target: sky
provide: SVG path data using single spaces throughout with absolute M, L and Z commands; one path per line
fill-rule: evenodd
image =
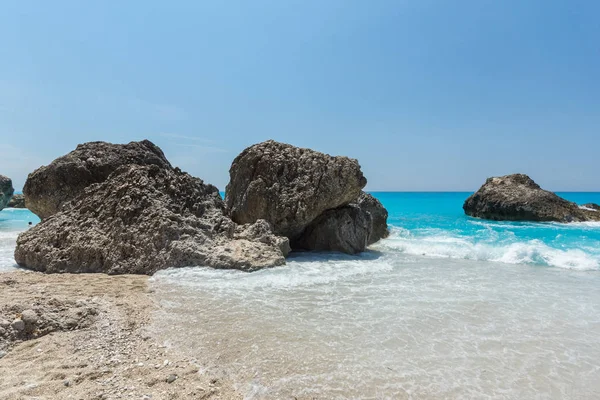
M 148 138 L 162 148 L 172 164 L 224 190 L 227 180 L 232 159 L 248 145 L 271 139 L 358 159 L 368 180 L 367 190 L 430 191 L 475 191 L 487 177 L 517 172 L 527 173 L 545 188 L 557 191 L 600 191 L 600 2 L 596 0 L 410 0 L 380 0 L 126 1 L 16 1 L 0 0 L 0 173 L 13 178 L 15 189 L 21 189 L 28 173 L 75 148 L 78 143 L 95 140 L 123 143 Z

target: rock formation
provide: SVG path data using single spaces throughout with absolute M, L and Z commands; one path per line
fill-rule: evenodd
M 365 250 L 366 246 L 387 235 L 387 212 L 376 199 L 362 191 L 366 180 L 357 161 L 346 157 L 335 157 L 308 149 L 300 148 L 270 140 L 247 148 L 234 160 L 230 169 L 230 181 L 226 190 L 226 204 L 232 218 L 236 223 L 252 223 L 260 219 L 268 221 L 276 234 L 289 238 L 293 248 L 312 250 L 332 250 L 353 254 Z
M 49 167 L 39 169 L 53 181 L 48 190 L 58 187 L 62 188 L 60 196 L 43 193 L 37 182 L 37 172 L 32 174 L 37 184 L 25 184 L 31 189 L 35 186 L 38 204 L 49 204 L 53 207 L 39 208 L 46 217 L 42 222 L 19 236 L 14 258 L 20 266 L 44 272 L 102 272 L 112 274 L 151 274 L 163 268 L 201 265 L 217 268 L 231 268 L 249 271 L 284 264 L 289 247 L 289 239 L 273 235 L 268 222 L 262 221 L 238 226 L 224 213 L 225 205 L 215 187 L 170 166 L 158 148 L 148 141 L 123 146 L 94 143 L 79 146 L 77 151 L 86 148 L 86 156 L 95 160 L 91 165 L 104 165 L 106 169 L 121 164 L 101 182 L 82 188 L 79 182 L 70 189 L 71 180 L 59 181 L 71 167 L 77 169 L 78 162 L 54 162 L 50 165 L 59 168 L 64 164 L 64 172 L 54 175 Z M 86 165 L 80 173 L 85 178 L 99 179 L 100 172 L 96 173 Z M 129 165 L 118 157 L 124 154 L 130 161 Z M 152 163 L 148 150 L 157 156 Z M 135 151 L 123 153 L 122 148 L 126 147 Z M 39 200 L 48 198 L 53 199 L 47 203 Z M 95 154 L 90 148 L 102 151 Z M 60 211 L 51 208 L 60 205 Z M 50 217 L 45 213 L 54 210 Z M 70 201 L 64 200 L 71 195 Z
M 480 218 L 494 220 L 527 221 L 545 221 L 566 222 L 600 220 L 600 213 L 580 208 L 577 204 L 568 201 L 551 192 L 544 190 L 530 178 L 523 174 L 506 175 L 508 176 L 488 178 L 482 187 L 465 201 L 463 208 L 467 215 Z
M 133 164 L 142 165 L 156 165 L 163 168 L 171 168 L 161 149 L 148 140 L 133 142 L 126 144 L 114 144 L 103 142 L 90 142 L 78 145 L 75 150 L 55 160 L 50 164 L 39 168 L 29 175 L 22 191 L 27 199 L 27 205 L 29 209 L 43 219 L 59 211 L 62 205 L 76 197 L 83 189 L 94 183 L 103 182 L 114 170 L 123 165 Z
M 12 185 L 12 180 L 4 175 L 0 175 L 0 210 L 6 207 L 14 193 L 14 189 Z
M 7 207 L 12 208 L 26 208 L 25 202 L 25 198 L 23 194 L 14 194 L 10 200 L 7 206 Z
M 593 203 L 588 203 L 580 206 L 581 207 L 591 210 L 593 210 L 600 211 L 600 205 Z
M 362 192 L 356 202 L 359 208 L 365 212 L 369 213 L 371 216 L 371 224 L 370 233 L 367 241 L 368 245 L 372 244 L 389 235 L 387 224 L 388 213 L 379 200 L 378 200 L 370 194 Z
M 367 246 L 372 229 L 372 218 L 370 214 L 362 210 L 356 204 L 352 204 L 338 208 L 325 211 L 310 224 L 306 228 L 303 234 L 291 244 L 294 248 L 301 249 L 323 251 L 337 251 L 349 254 L 355 254 L 364 251 Z

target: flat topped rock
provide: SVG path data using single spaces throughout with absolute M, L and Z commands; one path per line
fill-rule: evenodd
M 145 165 L 156 165 L 162 168 L 172 169 L 171 165 L 165 157 L 161 149 L 148 140 L 137 142 L 131 142 L 127 144 L 115 144 L 104 142 L 90 142 L 78 145 L 76 149 L 69 153 L 56 159 L 49 165 L 40 167 L 29 175 L 22 191 L 27 199 L 27 207 L 42 219 L 46 218 L 59 211 L 62 205 L 76 197 L 83 189 L 94 183 L 100 183 L 107 179 L 110 174 L 121 166 L 130 164 Z
M 544 190 L 528 176 L 523 174 L 514 174 L 498 177 L 488 178 L 482 187 L 465 201 L 463 208 L 467 215 L 480 218 L 494 220 L 527 221 L 544 221 L 567 222 L 600 220 L 600 216 L 593 211 L 582 209 L 576 204 L 560 197 L 554 193 Z
M 341 156 L 336 157 L 315 151 L 269 140 L 249 147 L 234 159 L 230 169 L 230 181 L 226 189 L 226 203 L 232 219 L 238 223 L 247 223 L 262 219 L 267 220 L 273 227 L 275 233 L 293 239 L 297 238 L 309 224 L 325 211 L 347 205 L 358 198 L 367 182 L 357 160 Z

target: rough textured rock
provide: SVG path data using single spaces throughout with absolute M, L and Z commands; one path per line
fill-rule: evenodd
M 591 210 L 593 210 L 600 211 L 600 205 L 593 203 L 587 203 L 580 206 Z
M 226 190 L 226 203 L 231 216 L 234 221 L 241 224 L 252 223 L 260 219 L 268 221 L 277 235 L 282 235 L 294 240 L 300 236 L 307 226 L 325 211 L 347 205 L 358 198 L 362 189 L 367 184 L 357 161 L 346 157 L 335 157 L 308 149 L 300 148 L 270 140 L 247 148 L 235 158 L 230 169 L 230 181 Z
M 294 248 L 309 250 L 328 251 L 338 251 L 350 254 L 355 254 L 366 250 L 367 246 L 374 243 L 383 238 L 387 237 L 389 233 L 387 223 L 388 212 L 378 200 L 368 193 L 362 192 L 357 200 L 346 206 L 326 211 L 318 217 L 306 228 L 301 236 L 292 243 Z
M 23 192 L 27 199 L 27 207 L 33 212 L 43 219 L 59 211 L 62 205 L 76 197 L 85 188 L 94 183 L 103 182 L 114 171 L 121 166 L 130 164 L 147 165 L 155 165 L 166 168 L 171 168 L 161 149 L 148 140 L 133 142 L 126 144 L 114 144 L 103 142 L 91 142 L 78 145 L 75 150 L 55 160 L 50 164 L 39 168 L 29 175 L 24 187 Z
M 6 207 L 14 193 L 14 189 L 12 185 L 12 180 L 4 175 L 0 175 L 0 210 Z
M 566 222 L 600 220 L 599 212 L 582 209 L 574 203 L 568 201 L 551 192 L 544 190 L 530 178 L 523 174 L 506 175 L 508 176 L 488 178 L 482 187 L 465 201 L 463 208 L 466 214 L 475 217 L 494 220 L 529 221 L 547 221 Z
M 349 205 L 326 211 L 322 214 L 306 228 L 302 236 L 297 240 L 291 243 L 294 248 L 301 249 L 323 251 L 337 251 L 349 254 L 355 254 L 365 250 L 372 232 L 373 223 L 371 214 L 363 210 L 356 204 Z
M 150 274 L 163 268 L 202 265 L 218 268 L 232 268 L 250 271 L 284 264 L 285 239 L 273 237 L 264 222 L 260 222 L 258 227 L 237 227 L 224 213 L 225 206 L 215 187 L 178 170 L 156 165 L 132 165 L 121 166 L 101 183 L 91 185 L 84 189 L 71 201 L 63 205 L 61 210 L 19 236 L 14 258 L 20 266 L 44 272 L 90 272 Z M 71 189 L 64 193 L 74 193 Z
M 12 208 L 26 208 L 25 202 L 25 198 L 23 194 L 14 194 L 10 200 L 7 206 L 7 207 Z
M 387 225 L 388 212 L 383 206 L 380 201 L 368 193 L 362 192 L 356 203 L 364 212 L 368 212 L 371 216 L 372 225 L 370 230 L 370 234 L 367 243 L 368 245 L 372 244 L 389 235 L 389 231 Z

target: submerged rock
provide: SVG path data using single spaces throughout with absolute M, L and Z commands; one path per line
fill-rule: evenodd
M 600 220 L 600 214 L 594 211 L 582 209 L 576 204 L 566 200 L 549 191 L 544 190 L 529 177 L 523 174 L 515 174 L 499 177 L 488 178 L 483 186 L 466 200 L 463 206 L 465 213 L 470 216 L 486 219 L 497 220 L 524 221 L 545 221 L 566 222 Z
M 27 199 L 27 207 L 42 219 L 46 218 L 60 210 L 63 204 L 73 199 L 91 184 L 105 181 L 111 173 L 121 166 L 130 164 L 145 165 L 156 165 L 162 168 L 172 168 L 161 149 L 148 140 L 124 144 L 115 144 L 103 142 L 91 142 L 78 145 L 75 150 L 55 160 L 49 165 L 40 167 L 29 175 L 22 191 Z
M 226 203 L 233 221 L 243 224 L 254 222 L 259 219 L 264 219 L 272 225 L 275 233 L 293 239 L 299 237 L 306 227 L 326 210 L 337 208 L 356 200 L 366 184 L 366 180 L 357 161 L 346 157 L 335 157 L 315 151 L 269 140 L 249 147 L 236 157 L 230 169 L 230 180 L 226 190 Z
M 260 219 L 268 220 L 276 234 L 289 238 L 293 249 L 339 251 L 352 254 L 364 251 L 367 246 L 387 236 L 387 212 L 378 200 L 362 191 L 366 180 L 357 161 L 346 157 L 335 157 L 308 149 L 300 148 L 270 140 L 247 148 L 234 160 L 230 170 L 230 180 L 226 192 L 226 203 L 232 219 L 239 223 L 252 223 Z
M 14 194 L 10 200 L 7 206 L 7 207 L 12 208 L 26 208 L 25 199 L 25 198 L 23 194 Z
M 101 183 L 90 185 L 53 215 L 19 236 L 14 258 L 20 266 L 44 272 L 102 272 L 112 274 L 150 274 L 164 268 L 202 265 L 217 268 L 231 268 L 249 271 L 284 264 L 285 238 L 278 238 L 270 233 L 268 224 L 260 221 L 258 227 L 238 227 L 224 213 L 225 207 L 217 188 L 176 169 L 166 168 L 156 165 L 132 165 L 121 166 Z
M 4 175 L 0 175 L 0 211 L 7 206 L 14 192 L 14 189 L 12 185 L 12 180 Z

